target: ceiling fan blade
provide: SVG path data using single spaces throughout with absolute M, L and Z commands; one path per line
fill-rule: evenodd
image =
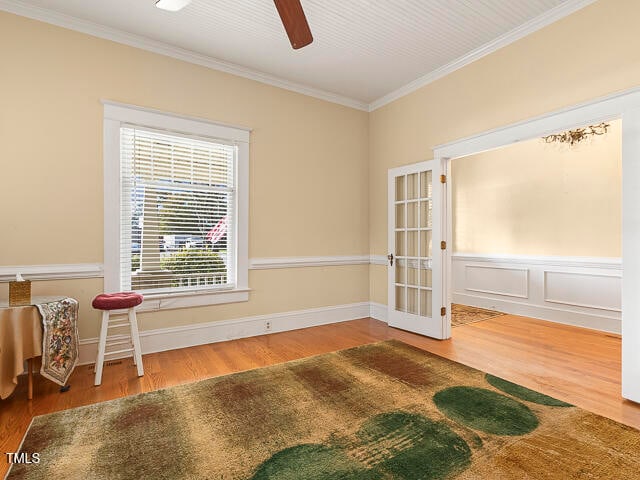
M 307 20 L 300 2 L 300 0 L 274 0 L 277 9 L 292 46 L 295 50 L 312 43 L 313 39 Z

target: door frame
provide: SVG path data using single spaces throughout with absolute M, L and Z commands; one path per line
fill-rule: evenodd
M 448 173 L 451 160 L 491 150 L 523 141 L 582 126 L 617 119 L 622 119 L 622 311 L 622 397 L 640 403 L 640 294 L 640 206 L 640 131 L 640 88 L 633 88 L 526 120 L 434 147 L 434 158 L 443 162 L 443 167 Z M 452 261 L 452 247 L 446 251 L 443 267 L 445 274 L 444 290 L 447 306 L 451 305 L 452 293 L 451 277 Z M 446 208 L 442 213 L 445 224 L 446 239 L 452 239 L 451 188 L 447 188 Z M 450 307 L 445 321 L 450 325 Z

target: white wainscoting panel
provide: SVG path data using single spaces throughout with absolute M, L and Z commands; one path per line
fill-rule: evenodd
M 621 284 L 622 266 L 620 258 L 548 257 L 537 256 L 473 255 L 453 254 L 452 259 L 452 302 L 497 310 L 504 312 L 616 333 L 621 333 Z
M 544 271 L 544 300 L 548 302 L 610 311 L 621 312 L 621 292 L 622 280 L 621 275 L 602 275 L 591 273 L 581 273 Z
M 528 269 L 519 267 L 517 268 L 501 266 L 481 265 L 465 265 L 465 289 L 471 291 L 501 295 L 522 298 L 528 298 Z

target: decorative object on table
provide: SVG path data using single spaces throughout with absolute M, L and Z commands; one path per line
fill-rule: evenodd
M 42 317 L 43 330 L 42 347 L 42 359 L 41 374 L 45 377 L 64 387 L 78 360 L 78 349 L 79 341 L 77 328 L 78 312 L 78 302 L 70 297 L 60 300 L 47 303 L 38 304 L 37 307 Z
M 607 133 L 610 124 L 605 122 L 598 124 L 566 131 L 558 134 L 552 134 L 541 138 L 547 143 L 557 142 L 562 143 L 567 143 L 572 146 L 591 137 L 603 135 Z
M 136 313 L 135 308 L 143 302 L 143 295 L 133 292 L 120 292 L 109 294 L 100 294 L 94 298 L 92 304 L 93 308 L 102 310 L 102 321 L 98 347 L 98 352 L 96 361 L 94 385 L 99 386 L 101 382 L 105 356 L 118 355 L 126 353 L 131 353 L 134 363 L 137 367 L 138 376 L 143 376 L 144 374 Z M 129 340 L 124 339 L 119 335 L 111 341 L 108 336 L 108 329 L 119 327 L 129 327 Z M 123 323 L 122 318 L 111 318 L 111 315 L 127 315 L 128 321 Z M 109 346 L 125 345 L 127 347 L 114 350 L 106 350 Z
M 636 479 L 640 470 L 640 431 L 496 377 L 394 340 L 294 361 L 36 417 L 22 443 L 23 452 L 39 451 L 40 465 L 13 465 L 7 479 L 89 478 L 93 479 L 146 478 L 157 480 L 190 478 L 233 479 L 423 479 L 452 478 L 468 480 L 489 479 Z
M 9 306 L 23 306 L 31 304 L 31 281 L 27 280 L 24 280 L 21 274 L 17 273 L 15 281 L 9 281 Z

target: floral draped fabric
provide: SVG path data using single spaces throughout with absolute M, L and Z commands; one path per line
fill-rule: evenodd
M 43 329 L 43 348 L 41 374 L 52 381 L 64 386 L 72 372 L 78 360 L 78 346 L 79 342 L 77 329 L 78 309 L 78 302 L 70 297 L 61 300 L 37 305 L 42 317 Z

